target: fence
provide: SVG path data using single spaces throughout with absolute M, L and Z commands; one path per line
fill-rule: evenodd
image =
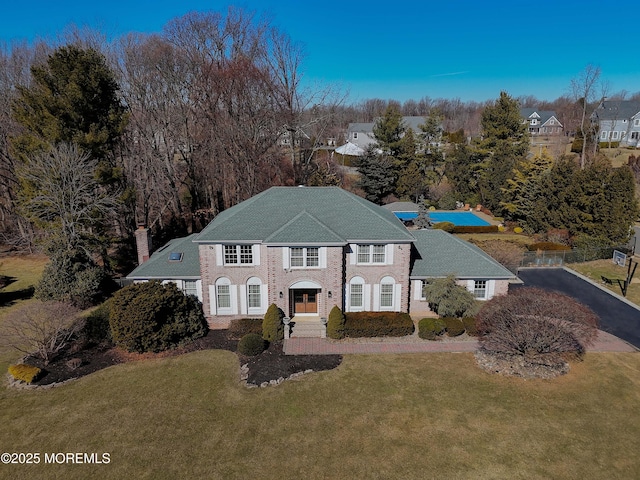
M 617 247 L 596 248 L 565 250 L 525 252 L 519 267 L 527 267 L 560 266 L 570 263 L 579 263 L 601 259 L 612 259 L 614 249 L 624 252 L 628 252 L 627 246 L 615 246 Z

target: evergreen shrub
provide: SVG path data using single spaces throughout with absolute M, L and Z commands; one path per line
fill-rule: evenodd
M 228 331 L 229 338 L 234 339 L 239 339 L 246 335 L 250 333 L 254 333 L 262 335 L 262 319 L 246 318 L 241 319 L 235 319 L 231 321 L 229 326 Z
M 277 305 L 271 304 L 268 308 L 262 323 L 262 335 L 263 339 L 271 343 L 281 341 L 284 339 L 284 327 L 283 323 L 284 313 Z
M 412 319 L 408 313 L 394 312 L 349 312 L 345 314 L 345 337 L 398 337 L 410 335 L 414 332 L 415 328 Z
M 240 353 L 247 356 L 255 356 L 261 354 L 265 349 L 265 341 L 260 334 L 254 333 L 248 333 L 241 338 L 238 344 L 237 348 Z
M 447 336 L 451 337 L 455 337 L 461 335 L 465 330 L 462 320 L 456 317 L 445 317 L 442 319 L 445 324 L 447 333 Z
M 111 300 L 109 320 L 113 340 L 119 346 L 131 352 L 158 352 L 180 345 L 190 340 L 204 336 L 208 330 L 201 305 L 196 297 L 184 295 L 173 283 L 162 284 L 158 281 L 151 281 L 127 286 L 115 293 Z
M 329 315 L 327 324 L 326 331 L 328 337 L 334 339 L 340 339 L 344 338 L 345 334 L 345 317 L 342 311 L 338 306 L 334 306 L 331 310 Z
M 109 344 L 113 343 L 109 321 L 110 309 L 110 299 L 101 304 L 87 315 L 84 327 L 81 333 L 88 342 L 99 344 Z
M 476 321 L 474 317 L 463 317 L 462 320 L 463 325 L 466 332 L 469 336 L 478 336 L 478 331 L 476 325 Z
M 419 331 L 418 333 L 420 338 L 425 339 L 432 340 L 436 340 L 445 331 L 445 326 L 441 319 L 432 317 L 428 317 L 420 320 L 418 324 Z
M 9 366 L 8 371 L 13 377 L 14 379 L 22 381 L 29 384 L 36 380 L 41 373 L 41 369 L 35 366 L 24 364 L 18 364 Z

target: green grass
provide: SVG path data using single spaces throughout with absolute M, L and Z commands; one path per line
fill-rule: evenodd
M 449 478 L 454 479 L 501 478 L 586 478 L 627 479 L 640 477 L 640 461 L 634 453 L 640 445 L 640 417 L 631 413 L 640 400 L 640 356 L 636 354 L 590 354 L 565 377 L 551 381 L 529 381 L 486 374 L 476 367 L 471 354 L 439 354 L 347 356 L 338 370 L 316 373 L 268 389 L 247 389 L 238 383 L 238 360 L 231 352 L 203 351 L 176 358 L 146 361 L 113 367 L 65 386 L 46 391 L 0 390 L 1 421 L 0 444 L 5 452 L 109 452 L 112 462 L 107 465 L 0 465 L 4 478 L 213 478 L 299 479 L 304 478 Z
M 336 370 L 311 374 L 267 389 L 249 389 L 240 384 L 238 358 L 232 353 L 224 351 L 202 351 L 172 358 L 142 361 L 112 367 L 58 388 L 46 390 L 24 391 L 0 387 L 0 452 L 40 452 L 40 465 L 0 465 L 0 478 L 25 479 L 56 478 L 75 479 L 98 478 L 172 479 L 176 478 L 241 479 L 359 478 L 374 479 L 533 479 L 621 479 L 640 478 L 640 461 L 635 453 L 640 446 L 640 416 L 633 414 L 640 400 L 640 355 L 588 353 L 584 362 L 573 364 L 569 375 L 553 380 L 524 380 L 490 375 L 476 367 L 472 354 L 350 355 Z M 54 452 L 110 453 L 109 465 L 44 465 L 44 454 Z M 0 347 L 0 371 L 4 371 L 17 355 Z M 11 306 L 0 308 L 0 323 L 3 315 Z
M 570 268 L 600 284 L 610 290 L 622 296 L 621 287 L 615 281 L 617 279 L 622 280 L 626 279 L 627 273 L 627 268 L 614 265 L 611 259 L 604 259 L 589 262 L 566 265 Z M 637 305 L 640 305 L 640 268 L 638 268 L 631 283 L 628 288 L 627 292 L 626 299 Z M 613 284 L 605 284 L 602 280 L 602 276 L 614 280 Z

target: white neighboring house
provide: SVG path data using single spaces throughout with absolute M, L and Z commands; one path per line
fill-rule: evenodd
M 557 119 L 555 111 L 547 111 L 537 110 L 533 108 L 520 108 L 520 114 L 523 119 L 523 123 L 527 124 L 529 133 L 533 136 L 543 135 L 547 136 L 556 135 L 561 135 L 563 132 L 563 124 Z
M 371 122 L 369 123 L 350 123 L 347 130 L 347 142 L 357 146 L 364 152 L 368 146 L 375 144 L 376 140 L 373 131 L 376 122 Z M 419 135 L 423 131 L 418 127 L 426 123 L 426 117 L 422 116 L 405 116 L 401 118 L 404 125 L 407 129 L 413 130 L 414 134 Z
M 598 124 L 599 142 L 619 142 L 620 146 L 640 147 L 640 101 L 622 100 L 609 100 L 605 99 L 598 106 L 591 116 L 591 122 Z

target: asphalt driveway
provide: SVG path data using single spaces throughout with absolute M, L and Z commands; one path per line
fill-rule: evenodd
M 589 282 L 561 268 L 525 268 L 518 272 L 519 278 L 524 282 L 524 286 L 533 286 L 566 294 L 574 298 L 583 304 L 591 308 L 600 318 L 600 329 L 628 342 L 640 349 L 640 310 L 631 306 L 613 295 L 606 292 Z M 518 284 L 510 288 L 522 288 Z

